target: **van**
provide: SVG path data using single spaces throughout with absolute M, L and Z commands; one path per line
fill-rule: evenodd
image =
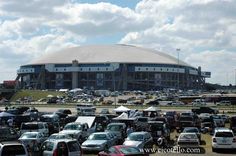
M 25 122 L 27 123 L 22 123 L 21 125 L 20 134 L 22 134 L 26 132 L 40 132 L 45 136 L 49 136 L 49 131 L 48 124 L 45 122 Z

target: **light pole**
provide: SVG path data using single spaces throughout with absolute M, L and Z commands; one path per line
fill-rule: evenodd
M 116 94 L 115 89 L 116 91 L 115 78 L 115 69 L 114 64 L 111 64 L 113 69 L 113 79 L 112 77 L 113 81 L 113 85 L 114 97 L 115 109 L 116 107 Z
M 178 71 L 177 76 L 177 89 L 179 93 L 179 53 L 181 49 L 179 48 L 176 49 L 177 53 L 178 64 L 177 73 Z

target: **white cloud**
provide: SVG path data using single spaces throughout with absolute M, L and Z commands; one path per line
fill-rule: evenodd
M 235 82 L 235 77 L 234 77 L 236 66 L 235 61 L 236 63 L 236 53 L 234 52 L 225 51 L 221 50 L 223 51 L 206 51 L 196 54 L 192 54 L 185 58 L 185 61 L 191 64 L 196 66 L 201 65 L 204 71 L 204 69 L 206 69 L 210 71 L 215 71 L 213 72 L 212 73 L 212 79 L 210 79 L 210 82 L 214 83 L 223 84 L 234 84 Z
M 225 71 L 226 68 L 230 70 L 235 69 L 232 57 L 236 58 L 235 51 L 236 47 L 235 44 L 236 39 L 235 35 L 236 25 L 236 16 L 235 12 L 236 8 L 236 3 L 232 0 L 206 0 L 202 1 L 196 0 L 161 0 L 157 1 L 153 0 L 142 0 L 136 7 L 135 11 L 142 14 L 144 16 L 151 16 L 156 21 L 155 25 L 142 31 L 136 31 L 128 33 L 125 37 L 121 39 L 120 43 L 139 45 L 146 47 L 151 47 L 168 53 L 177 57 L 176 48 L 180 48 L 181 50 L 180 55 L 182 60 L 186 60 L 190 64 L 194 66 L 202 66 L 204 70 L 208 70 L 212 72 L 212 77 L 209 81 L 225 84 L 224 76 L 220 75 Z
M 202 70 L 208 70 L 212 72 L 212 78 L 210 82 L 225 83 L 224 78 L 221 74 L 228 68 L 227 72 L 230 73 L 230 69 L 235 68 L 232 58 L 235 58 L 236 43 L 236 16 L 235 12 L 236 8 L 236 3 L 232 0 L 148 0 L 143 0 L 138 3 L 134 10 L 128 8 L 124 8 L 111 3 L 82 4 L 69 0 L 8 0 L 4 1 L 0 1 L 0 62 L 0 71 L 10 71 L 11 74 L 21 65 L 29 62 L 33 59 L 46 53 L 59 50 L 61 48 L 83 44 L 89 39 L 99 36 L 103 38 L 112 38 L 119 34 L 126 34 L 120 41 L 120 43 L 137 45 L 156 49 L 172 55 L 177 56 L 176 48 L 181 48 L 180 58 L 193 66 L 202 66 Z

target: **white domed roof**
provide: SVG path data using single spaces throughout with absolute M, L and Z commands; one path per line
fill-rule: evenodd
M 160 52 L 155 50 L 147 49 L 134 46 L 126 45 L 91 45 L 89 46 L 81 46 L 77 47 L 69 48 L 53 53 L 48 54 L 30 63 L 31 65 L 38 64 L 46 64 L 50 63 L 57 64 L 71 64 L 73 60 L 78 60 L 79 63 L 106 63 L 110 62 L 121 63 L 141 63 L 164 64 L 173 64 L 178 65 L 178 60 L 175 58 L 169 55 Z M 181 61 L 179 61 L 179 65 L 185 66 L 189 66 L 189 65 Z

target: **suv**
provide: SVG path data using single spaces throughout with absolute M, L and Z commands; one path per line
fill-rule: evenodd
M 29 155 L 27 150 L 25 146 L 22 144 L 18 142 L 17 142 L 13 141 L 15 142 L 0 142 L 0 155 L 3 156 L 9 156 L 7 155 L 14 156 L 27 156 Z
M 214 134 L 212 138 L 212 151 L 214 152 L 218 149 L 236 149 L 236 139 L 234 135 L 233 131 L 227 128 L 216 128 L 214 132 Z
M 61 139 L 57 140 L 51 139 L 53 140 L 47 140 L 42 144 L 41 149 L 41 156 L 59 156 L 63 155 L 74 156 L 80 156 L 82 155 L 82 151 L 80 146 L 78 142 L 79 141 L 73 140 L 67 140 Z
M 46 122 L 29 122 L 25 123 L 22 123 L 21 126 L 20 134 L 22 134 L 26 132 L 40 132 L 45 136 L 49 136 L 49 131 L 48 126 Z

